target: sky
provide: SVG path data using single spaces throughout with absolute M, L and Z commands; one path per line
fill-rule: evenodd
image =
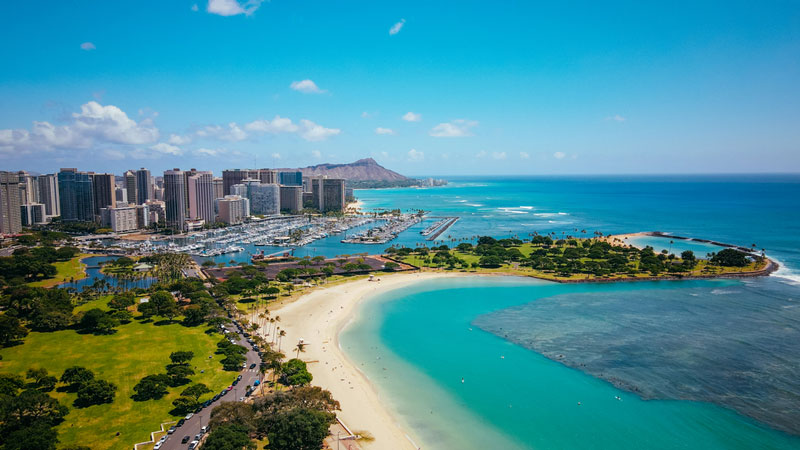
M 491 175 L 800 172 L 800 3 L 793 1 L 657 2 L 411 1 L 400 2 L 273 0 L 72 1 L 6 2 L 0 17 L 0 169 L 47 173 L 66 167 L 121 174 L 124 170 L 146 167 L 157 173 L 175 167 L 214 171 L 250 167 L 297 167 L 322 163 L 345 163 L 369 156 L 388 168 L 412 176 Z

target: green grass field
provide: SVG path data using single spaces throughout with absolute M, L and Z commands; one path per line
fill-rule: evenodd
M 70 281 L 71 278 L 77 280 L 87 277 L 84 270 L 85 264 L 81 263 L 81 259 L 93 255 L 81 254 L 67 261 L 62 261 L 53 263 L 57 270 L 57 274 L 52 278 L 29 283 L 30 286 L 47 288 L 54 287 L 64 282 Z
M 196 354 L 191 363 L 197 373 L 191 381 L 204 383 L 217 393 L 230 384 L 237 374 L 221 370 L 220 355 L 214 355 L 219 335 L 207 335 L 204 327 L 187 328 L 179 324 L 157 325 L 135 321 L 119 327 L 116 334 L 105 336 L 83 335 L 70 330 L 47 333 L 30 333 L 23 345 L 0 350 L 0 372 L 23 374 L 29 368 L 43 367 L 58 378 L 66 368 L 75 365 L 84 366 L 94 371 L 97 377 L 113 382 L 118 388 L 114 403 L 79 409 L 72 406 L 76 394 L 52 392 L 53 396 L 71 408 L 65 422 L 58 427 L 60 445 L 86 445 L 94 450 L 113 449 L 131 449 L 134 443 L 149 440 L 149 432 L 157 430 L 161 422 L 172 420 L 169 412 L 172 408 L 171 403 L 184 387 L 171 388 L 167 396 L 157 401 L 135 402 L 129 397 L 133 394 L 133 387 L 143 376 L 164 372 L 171 351 L 190 350 Z M 84 309 L 104 305 L 107 299 L 102 299 L 80 307 Z

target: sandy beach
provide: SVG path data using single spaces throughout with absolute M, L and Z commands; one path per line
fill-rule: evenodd
M 459 276 L 457 274 L 425 273 L 379 275 L 380 281 L 359 280 L 327 288 L 320 288 L 291 303 L 270 312 L 273 317 L 280 316 L 280 327 L 287 333 L 283 339 L 281 349 L 289 359 L 296 356 L 294 349 L 300 338 L 307 344 L 306 349 L 300 356 L 307 364 L 314 377 L 312 384 L 329 390 L 342 406 L 339 416 L 352 431 L 368 431 L 375 439 L 371 443 L 359 443 L 366 448 L 416 450 L 407 434 L 387 410 L 376 391 L 368 380 L 341 351 L 338 340 L 339 333 L 354 316 L 358 303 L 372 295 L 403 287 L 422 280 Z

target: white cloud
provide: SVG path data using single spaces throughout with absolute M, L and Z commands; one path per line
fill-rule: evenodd
M 526 152 L 520 152 L 519 155 L 520 159 L 529 159 L 530 157 L 530 155 Z
M 384 159 L 388 159 L 389 157 L 389 156 L 388 152 L 384 151 L 383 150 L 380 154 Z
M 167 143 L 174 145 L 184 145 L 189 144 L 192 140 L 190 136 L 183 136 L 175 134 L 171 134 L 167 140 Z
M 298 131 L 299 127 L 293 123 L 291 119 L 279 117 L 277 114 L 272 121 L 262 119 L 256 120 L 245 125 L 245 129 L 249 131 L 268 133 L 276 134 L 279 133 L 293 133 Z
M 415 149 L 411 149 L 408 153 L 408 159 L 411 161 L 420 161 L 424 159 L 424 153 Z
M 277 153 L 272 153 L 271 156 L 274 159 L 281 159 L 281 154 L 276 152 Z
M 125 158 L 125 154 L 122 151 L 113 149 L 107 149 L 102 151 L 102 153 L 105 158 L 105 159 L 112 160 L 121 160 Z
M 505 160 L 507 156 L 506 153 L 507 152 L 493 152 L 492 155 L 493 159 L 500 160 Z
M 373 115 L 366 111 L 365 111 L 361 113 L 361 117 L 364 118 L 369 118 Z
M 450 122 L 437 124 L 429 133 L 432 137 L 465 137 L 472 135 L 470 129 L 478 125 L 478 122 L 464 119 L 458 119 Z
M 309 120 L 301 119 L 300 123 L 304 129 L 299 133 L 303 139 L 314 142 L 324 140 L 332 136 L 338 135 L 341 131 L 340 129 L 330 128 L 326 128 Z
M 298 81 L 294 81 L 290 84 L 290 88 L 297 91 L 308 94 L 310 93 L 317 94 L 326 92 L 325 90 L 321 90 L 316 84 L 316 83 L 309 79 Z
M 227 141 L 241 141 L 248 138 L 248 134 L 243 130 L 234 122 L 229 123 L 227 129 L 218 125 L 209 125 L 197 131 L 196 135 L 202 138 L 212 138 Z
M 9 153 L 28 153 L 32 151 L 59 149 L 86 149 L 97 143 L 111 144 L 151 144 L 159 138 L 159 131 L 153 124 L 151 119 L 145 119 L 138 123 L 130 118 L 119 108 L 113 105 L 103 106 L 93 100 L 81 106 L 81 113 L 72 113 L 70 124 L 57 126 L 45 121 L 34 121 L 31 129 L 0 129 L 0 152 Z
M 623 122 L 627 119 L 617 114 L 615 115 L 606 117 L 605 120 L 608 120 L 620 122 Z
M 395 133 L 392 129 L 380 127 L 375 128 L 375 133 L 381 135 L 392 135 Z
M 394 35 L 400 32 L 404 25 L 406 21 L 405 19 L 402 19 L 396 23 L 390 28 L 389 33 L 390 35 Z
M 214 157 L 222 155 L 227 153 L 227 150 L 222 148 L 218 149 L 204 148 L 199 148 L 192 151 L 195 156 L 210 157 Z
M 260 6 L 263 0 L 247 0 L 243 2 L 235 0 L 208 0 L 207 12 L 223 16 L 232 16 L 241 14 L 250 15 L 254 13 Z
M 150 147 L 150 149 L 162 154 L 177 156 L 183 155 L 183 150 L 177 146 L 162 142 L 160 142 Z
M 313 150 L 311 153 L 312 157 L 316 159 L 321 159 L 322 157 L 322 153 L 318 150 Z
M 563 152 L 558 151 L 558 152 L 553 153 L 553 157 L 557 159 L 562 159 L 566 157 L 567 155 Z
M 82 50 L 88 51 L 95 50 L 96 48 L 96 46 L 91 42 L 85 42 L 79 45 Z
M 476 154 L 475 157 L 479 159 L 487 156 L 487 152 L 483 150 L 482 150 Z
M 402 116 L 402 119 L 409 122 L 418 122 L 422 120 L 421 114 L 416 113 L 412 112 L 407 112 L 406 114 Z
M 199 11 L 198 3 L 197 5 L 196 3 L 191 6 L 191 10 L 195 12 Z

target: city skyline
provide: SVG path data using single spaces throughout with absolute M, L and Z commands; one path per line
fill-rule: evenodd
M 121 173 L 128 168 L 146 166 L 156 174 L 174 167 L 300 167 L 321 163 L 348 163 L 367 156 L 410 177 L 431 175 L 796 172 L 800 166 L 799 93 L 796 87 L 800 72 L 800 13 L 789 4 L 768 9 L 716 2 L 662 10 L 632 3 L 611 6 L 586 3 L 575 6 L 517 4 L 495 9 L 482 2 L 386 5 L 357 2 L 344 6 L 311 1 L 301 10 L 286 2 L 216 0 L 129 4 L 51 4 L 45 18 L 30 4 L 14 4 L 4 10 L 1 52 L 10 63 L 0 76 L 0 151 L 7 169 L 52 173 L 61 167 L 86 167 L 93 171 Z

